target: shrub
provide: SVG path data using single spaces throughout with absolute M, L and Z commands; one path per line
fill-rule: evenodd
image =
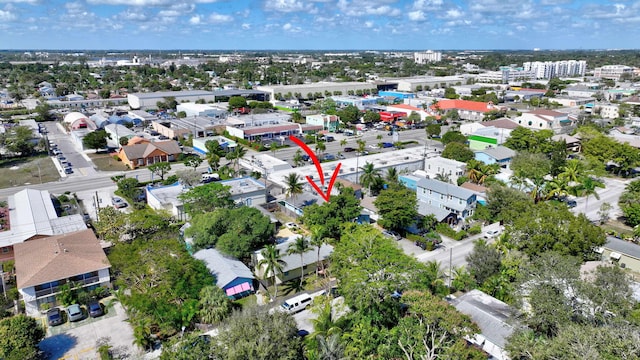
M 468 233 L 472 235 L 480 234 L 482 230 L 482 228 L 480 224 L 475 224 L 477 225 L 473 225 L 470 229 L 469 227 Z

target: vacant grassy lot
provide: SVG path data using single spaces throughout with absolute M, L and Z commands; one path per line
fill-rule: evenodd
M 100 171 L 123 171 L 128 170 L 128 167 L 118 160 L 114 159 L 113 155 L 102 153 L 96 154 L 89 154 L 89 156 L 96 167 Z
M 45 155 L 26 158 L 6 159 L 0 160 L 0 188 L 6 188 L 16 186 L 43 183 L 60 180 L 60 175 L 51 158 Z

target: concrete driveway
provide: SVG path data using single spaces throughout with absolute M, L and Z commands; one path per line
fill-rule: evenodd
M 98 358 L 96 345 L 99 339 L 104 338 L 118 356 L 117 358 L 126 358 L 135 359 L 141 357 L 142 353 L 134 344 L 133 330 L 127 320 L 128 318 L 123 308 L 119 302 L 114 302 L 107 309 L 107 313 L 100 318 L 89 318 L 73 323 L 68 322 L 56 327 L 48 327 L 46 338 L 40 342 L 39 347 L 45 354 L 45 359 L 72 359 L 77 360 Z

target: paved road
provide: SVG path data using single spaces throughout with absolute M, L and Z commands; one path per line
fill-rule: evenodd
M 596 199 L 595 196 L 590 196 L 588 199 L 584 197 L 576 198 L 577 206 L 571 209 L 574 214 L 583 213 L 592 221 L 599 221 L 600 217 L 598 213 L 602 204 L 607 203 L 611 205 L 612 207 L 609 213 L 610 218 L 614 219 L 623 215 L 618 205 L 619 199 L 626 186 L 631 180 L 629 179 L 615 179 L 605 178 L 604 181 L 606 187 L 603 189 L 597 187 L 596 191 L 600 199 Z

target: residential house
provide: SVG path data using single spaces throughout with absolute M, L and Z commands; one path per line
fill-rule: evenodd
M 435 178 L 439 176 L 448 178 L 449 182 L 453 183 L 457 183 L 458 178 L 466 174 L 466 163 L 450 159 L 439 156 L 425 159 L 425 167 L 426 177 Z
M 487 192 L 488 188 L 482 185 L 467 181 L 467 182 L 464 183 L 460 185 L 460 187 L 471 191 L 475 193 L 477 198 L 477 203 L 483 205 L 484 207 L 487 203 Z
M 309 192 L 304 192 L 295 196 L 288 196 L 283 200 L 277 201 L 283 211 L 287 214 L 295 217 L 302 216 L 303 214 L 304 207 L 311 205 L 316 203 L 320 205 L 325 202 L 320 196 L 317 196 Z
M 474 289 L 466 293 L 459 297 L 449 301 L 458 311 L 468 316 L 477 324 L 480 329 L 480 333 L 466 338 L 470 343 L 479 347 L 484 351 L 489 354 L 491 359 L 502 360 L 506 360 L 510 359 L 505 349 L 509 337 L 514 332 L 515 328 L 512 324 L 515 312 L 509 305 L 479 290 Z
M 331 195 L 338 195 L 342 188 L 350 188 L 354 190 L 355 197 L 358 199 L 362 199 L 363 196 L 362 187 L 361 185 L 353 182 L 346 179 L 340 178 L 336 178 L 335 185 L 332 189 Z
M 565 142 L 567 151 L 576 153 L 581 151 L 581 144 L 580 140 L 577 136 L 573 136 L 565 134 L 560 134 L 552 136 L 551 140 L 558 142 L 563 141 Z
M 488 125 L 489 122 L 484 122 L 482 127 L 477 129 L 467 136 L 470 150 L 481 150 L 490 147 L 501 145 L 510 137 L 512 130 L 519 125 L 507 120 L 509 122 L 513 124 L 513 128 L 504 128 Z
M 122 146 L 118 152 L 118 156 L 124 164 L 128 166 L 130 169 L 134 169 L 140 166 L 145 166 L 160 162 L 168 162 L 177 161 L 178 155 L 182 153 L 178 142 L 174 140 L 168 140 L 166 141 L 144 142 L 133 145 Z
M 207 141 L 217 141 L 221 148 L 228 152 L 231 151 L 237 147 L 237 143 L 234 141 L 227 138 L 223 136 L 207 136 L 209 137 L 194 138 L 192 142 L 192 147 L 195 152 L 201 155 L 206 155 L 208 152 L 206 145 Z
M 640 272 L 640 245 L 614 237 L 608 236 L 604 246 L 595 250 L 597 253 L 601 254 L 603 261 L 608 261 L 617 264 L 622 267 L 629 269 L 636 272 Z
M 14 259 L 14 246 L 17 244 L 49 236 L 65 234 L 88 229 L 81 214 L 61 216 L 62 212 L 57 201 L 58 206 L 54 205 L 54 200 L 48 191 L 27 188 L 8 197 L 8 207 L 2 213 L 4 222 L 0 232 L 0 262 Z
M 81 231 L 34 240 L 15 245 L 15 263 L 17 286 L 18 290 L 24 301 L 27 314 L 32 315 L 37 315 L 43 303 L 56 304 L 56 296 L 59 292 L 62 285 L 69 284 L 90 290 L 99 286 L 110 287 L 110 279 L 109 270 L 111 266 L 93 230 L 86 229 Z
M 181 194 L 188 190 L 184 185 L 179 182 L 169 185 L 161 185 L 155 186 L 151 184 L 145 187 L 146 197 L 147 204 L 153 209 L 168 212 L 176 218 L 182 220 L 186 219 L 186 216 L 182 202 L 179 198 L 180 194 Z
M 215 249 L 202 249 L 193 254 L 193 257 L 203 261 L 207 268 L 216 279 L 216 285 L 224 291 L 227 296 L 234 300 L 248 296 L 254 292 L 254 276 L 250 269 L 241 261 L 223 256 L 220 252 Z
M 306 124 L 319 126 L 323 126 L 323 130 L 334 132 L 339 128 L 340 119 L 337 115 L 318 114 L 306 116 Z
M 325 243 L 320 248 L 320 268 L 318 268 L 318 251 L 316 247 L 311 246 L 309 251 L 305 252 L 301 258 L 300 254 L 288 254 L 289 246 L 301 235 L 296 235 L 281 243 L 275 246 L 280 251 L 281 259 L 285 263 L 282 274 L 277 274 L 275 281 L 277 285 L 301 277 L 303 270 L 305 275 L 313 273 L 319 269 L 323 269 L 326 261 L 333 251 L 333 246 Z M 253 253 L 253 263 L 255 267 L 254 271 L 257 277 L 261 279 L 265 278 L 266 265 L 258 266 L 258 264 L 263 258 L 260 250 Z
M 476 194 L 471 191 L 452 184 L 432 179 L 420 179 L 417 184 L 417 196 L 419 204 L 419 214 L 424 216 L 433 213 L 441 217 L 446 213 L 456 215 L 450 222 L 454 224 L 461 220 L 465 219 L 473 214 L 476 207 L 477 199 Z M 429 212 L 429 210 L 433 210 L 438 212 Z
M 251 177 L 244 177 L 240 178 L 236 178 L 218 182 L 222 185 L 228 186 L 231 194 L 231 199 L 238 204 L 243 204 L 247 206 L 255 206 L 265 204 L 267 201 L 266 197 L 267 195 L 265 185 Z
M 460 120 L 477 121 L 481 121 L 487 113 L 493 110 L 497 110 L 500 108 L 495 106 L 490 102 L 481 102 L 466 100 L 457 100 L 440 100 L 435 104 L 430 106 L 430 110 L 432 114 L 436 114 L 441 113 L 445 114 L 453 110 L 457 110 Z
M 502 146 L 498 146 L 494 147 L 490 147 L 483 150 L 479 150 L 474 152 L 476 160 L 483 162 L 485 164 L 498 164 L 503 168 L 508 166 L 513 158 L 517 153 L 513 150 L 509 148 Z
M 515 119 L 520 126 L 535 130 L 552 130 L 557 133 L 565 132 L 571 127 L 572 123 L 567 114 L 545 109 L 537 109 L 524 113 Z

